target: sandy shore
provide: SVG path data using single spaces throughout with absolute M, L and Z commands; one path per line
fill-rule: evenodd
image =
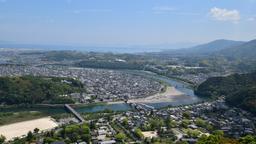
M 144 98 L 132 99 L 128 100 L 128 102 L 135 103 L 157 103 L 168 102 L 172 102 L 176 99 L 178 98 L 187 97 L 185 94 L 177 90 L 175 87 L 167 86 L 166 91 L 162 93 L 158 93 L 151 96 L 146 97 Z M 124 101 L 118 101 L 114 102 L 108 102 L 108 104 L 117 104 L 124 103 Z
M 127 102 L 138 103 L 157 103 L 168 102 L 172 102 L 175 98 L 183 96 L 185 96 L 184 93 L 181 92 L 176 89 L 176 88 L 168 86 L 166 89 L 166 91 L 162 93 L 158 93 L 154 95 L 150 96 L 149 96 L 145 98 L 132 99 Z
M 16 123 L 2 126 L 0 126 L 0 135 L 4 135 L 8 141 L 16 137 L 20 137 L 27 134 L 30 131 L 34 132 L 32 131 L 36 128 L 39 128 L 41 132 L 42 131 L 47 130 L 57 127 L 59 125 L 50 117 L 47 117 L 43 118 L 32 120 L 21 122 Z

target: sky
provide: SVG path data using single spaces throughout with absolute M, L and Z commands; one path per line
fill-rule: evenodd
M 256 38 L 256 0 L 0 0 L 0 41 L 9 41 L 21 43 L 39 44 L 92 45 L 96 46 L 101 45 L 111 45 L 116 46 L 121 45 L 125 46 L 134 45 L 151 45 L 189 43 L 202 43 L 218 39 L 226 39 L 247 41 Z

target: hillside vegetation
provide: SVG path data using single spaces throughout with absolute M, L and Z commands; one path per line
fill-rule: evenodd
M 63 95 L 83 91 L 83 85 L 78 81 L 73 79 L 67 78 L 46 77 L 24 76 L 22 77 L 0 77 L 0 104 L 27 104 L 50 103 L 73 103 L 73 100 L 67 97 L 63 97 Z
M 190 48 L 186 49 L 186 51 L 185 52 L 201 54 L 209 54 L 220 51 L 226 49 L 241 45 L 241 44 L 245 43 L 241 41 L 236 41 L 220 39 L 221 40 L 217 40 L 204 44 L 200 45 Z
M 194 92 L 199 96 L 208 98 L 212 98 L 220 96 L 226 96 L 226 102 L 231 105 L 239 107 L 252 112 L 256 113 L 256 72 L 252 73 L 246 74 L 236 74 L 225 77 L 216 77 L 210 78 L 198 86 L 197 90 Z
M 221 50 L 218 54 L 221 54 L 227 57 L 231 58 L 235 58 L 239 59 L 238 58 L 243 60 L 250 59 L 255 59 L 256 57 L 255 58 L 256 52 L 256 40 L 251 40 L 251 41 L 244 43 L 243 44 L 231 47 Z

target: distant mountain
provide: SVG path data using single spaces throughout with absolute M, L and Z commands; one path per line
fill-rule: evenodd
M 240 45 L 244 43 L 245 42 L 239 41 L 227 40 L 221 39 L 220 40 L 216 40 L 205 44 L 200 45 L 190 48 L 186 49 L 187 51 L 188 52 L 204 54 L 208 54 L 222 50 L 228 48 Z
M 239 45 L 223 49 L 216 54 L 220 54 L 224 56 L 233 58 L 248 59 L 256 59 L 256 39 L 245 43 L 243 43 Z
M 180 49 L 174 50 L 167 50 L 163 52 L 164 54 L 168 53 L 169 54 L 174 54 L 189 55 L 187 54 L 194 55 L 199 55 L 212 54 L 214 53 L 222 50 L 228 48 L 241 45 L 242 44 L 246 42 L 240 41 L 236 41 L 230 40 L 220 39 L 208 43 L 199 45 L 192 47 Z

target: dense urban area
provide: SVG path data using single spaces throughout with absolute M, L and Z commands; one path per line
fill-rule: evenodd
M 0 144 L 256 144 L 256 0 L 0 0 Z
M 1 49 L 0 65 L 0 100 L 1 104 L 0 121 L 0 143 L 24 144 L 29 143 L 62 144 L 66 143 L 83 144 L 146 143 L 177 144 L 254 144 L 256 140 L 255 88 L 256 74 L 253 70 L 254 64 L 254 59 L 245 59 L 235 60 L 228 56 L 216 57 L 216 55 L 204 54 L 189 58 L 177 52 L 176 57 L 171 54 L 163 53 L 123 54 L 101 53 L 69 51 L 46 51 Z M 186 91 L 178 91 L 185 88 L 195 90 L 195 96 L 199 101 L 177 105 L 160 106 L 166 102 L 158 103 L 158 107 L 148 103 L 136 102 L 136 99 L 146 99 L 150 97 L 163 96 L 171 89 L 173 101 L 181 97 L 186 101 L 186 96 L 190 97 Z M 1 133 L 6 126 L 25 121 L 38 120 L 47 117 L 52 126 L 48 128 L 37 126 L 18 137 L 7 136 Z M 160 79 L 170 79 L 180 82 L 187 86 L 171 86 Z M 109 105 L 115 106 L 126 105 L 124 110 L 107 108 L 100 110 L 94 110 Z M 82 107 L 93 107 L 91 112 L 77 111 Z M 45 111 L 34 111 L 33 108 L 49 109 Z M 157 80 L 150 75 L 156 75 L 162 78 Z M 62 109 L 62 112 L 54 113 L 54 109 Z M 20 108 L 25 111 L 16 110 Z

